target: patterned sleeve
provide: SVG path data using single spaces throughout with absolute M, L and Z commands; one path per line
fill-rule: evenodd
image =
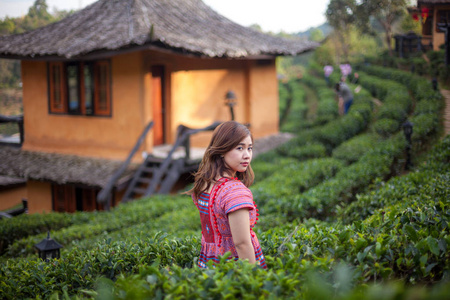
M 232 212 L 243 208 L 254 209 L 253 197 L 251 192 L 243 183 L 239 182 L 231 182 L 224 190 L 221 203 L 224 210 L 227 215 Z

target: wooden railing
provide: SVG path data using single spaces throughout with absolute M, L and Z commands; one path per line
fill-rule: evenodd
M 152 120 L 144 129 L 135 145 L 129 154 L 126 160 L 121 166 L 112 176 L 105 187 L 98 193 L 97 198 L 97 203 L 105 203 L 110 197 L 113 188 L 118 179 L 120 178 L 129 165 L 133 157 L 140 147 L 144 141 L 148 133 L 153 126 L 154 122 Z
M 177 132 L 178 135 L 175 143 L 171 150 L 160 166 L 157 171 L 153 174 L 152 181 L 145 195 L 146 196 L 153 195 L 156 191 L 157 187 L 161 181 L 162 178 L 167 171 L 172 161 L 172 156 L 176 149 L 181 146 L 185 147 L 186 155 L 184 159 L 188 160 L 190 155 L 189 150 L 190 146 L 189 144 L 190 136 L 197 133 L 204 131 L 210 131 L 214 129 L 222 123 L 220 122 L 215 122 L 210 125 L 203 128 L 197 129 L 191 129 L 183 125 L 179 125 Z
M 27 199 L 22 199 L 22 206 L 21 208 L 17 208 L 2 212 L 0 212 L 0 219 L 5 218 L 10 218 L 26 213 L 28 213 L 28 204 Z
M 23 144 L 24 138 L 24 132 L 23 119 L 23 115 L 17 116 L 10 116 L 0 115 L 0 124 L 3 123 L 17 123 L 19 129 L 20 137 L 20 142 L 18 143 L 1 143 L 3 144 L 12 145 L 16 145 L 20 146 Z

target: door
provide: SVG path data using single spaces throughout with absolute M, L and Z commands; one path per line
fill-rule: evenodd
M 153 141 L 154 145 L 159 145 L 165 143 L 165 124 L 166 118 L 165 113 L 165 79 L 164 77 L 165 73 L 164 66 L 157 65 L 151 67 L 152 77 L 152 87 L 153 117 L 154 124 L 153 127 L 154 139 Z

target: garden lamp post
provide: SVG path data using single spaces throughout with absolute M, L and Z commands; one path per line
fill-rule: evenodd
M 432 78 L 432 86 L 434 91 L 437 91 L 438 89 L 438 82 L 436 78 L 434 78 L 436 77 Z
M 48 262 L 51 259 L 60 258 L 60 250 L 63 246 L 61 245 L 56 241 L 51 238 L 50 237 L 50 232 L 48 232 L 47 238 L 42 240 L 41 242 L 35 245 L 35 248 L 37 248 L 39 252 L 39 257 L 43 260 Z
M 413 125 L 411 122 L 407 121 L 402 125 L 402 126 L 406 140 L 407 140 L 406 150 L 407 154 L 407 159 L 405 169 L 408 170 L 412 166 L 411 159 L 411 149 L 412 143 L 411 138 L 413 131 Z
M 226 92 L 225 99 L 225 105 L 229 106 L 231 115 L 231 120 L 234 120 L 234 110 L 233 108 L 236 104 L 236 96 L 234 92 L 230 90 Z

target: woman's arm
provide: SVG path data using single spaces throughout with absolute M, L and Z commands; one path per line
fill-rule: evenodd
M 244 208 L 232 212 L 228 214 L 228 218 L 230 226 L 232 236 L 238 255 L 240 259 L 248 259 L 251 264 L 256 262 L 254 249 L 251 241 L 249 213 L 248 208 Z

